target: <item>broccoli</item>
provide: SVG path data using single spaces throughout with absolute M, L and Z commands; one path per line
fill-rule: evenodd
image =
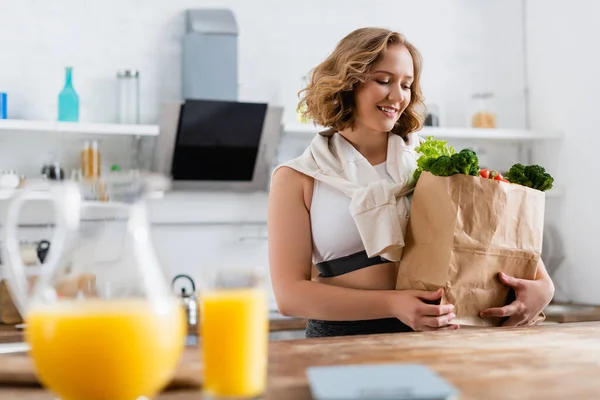
M 510 168 L 505 177 L 510 182 L 542 191 L 550 190 L 553 186 L 554 179 L 550 174 L 546 172 L 544 168 L 538 165 L 532 165 L 524 166 L 523 164 L 517 163 Z
M 449 176 L 457 172 L 455 169 L 452 162 L 452 157 L 444 155 L 437 158 L 428 160 L 423 167 L 423 170 L 428 171 L 437 176 Z
M 413 175 L 416 181 L 417 180 L 418 180 L 423 170 L 424 171 L 430 171 L 433 166 L 438 160 L 438 158 L 427 158 L 420 161 L 420 167 L 416 169 Z
M 422 169 L 431 173 L 437 176 L 450 176 L 456 174 L 461 174 L 477 176 L 479 171 L 478 159 L 475 153 L 469 149 L 462 149 L 459 153 L 455 153 L 450 156 L 446 155 L 443 155 L 436 158 L 428 158 L 422 165 Z
M 451 156 L 452 164 L 457 173 L 462 174 L 468 175 L 477 176 L 479 172 L 479 163 L 478 158 L 476 154 L 473 150 L 469 149 L 464 149 L 457 153 L 456 153 Z
M 527 180 L 524 175 L 524 171 L 525 167 L 522 163 L 515 163 L 504 176 L 509 182 L 519 184 L 530 187 L 532 186 L 532 182 Z
M 456 174 L 463 174 L 467 175 L 478 176 L 479 172 L 479 162 L 476 153 L 470 149 L 464 149 L 457 153 L 453 147 L 448 145 L 446 141 L 437 140 L 430 136 L 419 146 L 415 150 L 422 154 L 417 160 L 417 168 L 414 172 L 413 176 L 417 181 L 423 171 L 427 171 L 437 176 L 450 176 Z
M 432 167 L 438 160 L 438 158 L 428 158 L 430 159 L 426 159 L 422 164 L 422 168 L 428 171 L 432 168 Z

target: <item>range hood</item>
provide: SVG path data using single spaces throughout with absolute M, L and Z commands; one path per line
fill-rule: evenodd
M 268 191 L 270 172 L 283 127 L 282 122 L 283 108 L 260 103 L 218 100 L 189 99 L 181 102 L 164 103 L 161 108 L 160 131 L 156 143 L 152 170 L 171 177 L 173 190 Z

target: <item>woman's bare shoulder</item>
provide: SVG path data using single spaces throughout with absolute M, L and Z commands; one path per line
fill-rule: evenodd
M 314 182 L 313 178 L 298 171 L 290 167 L 282 166 L 272 175 L 271 187 L 270 192 L 275 195 L 284 197 L 288 199 L 295 197 L 302 194 L 305 206 L 310 210 L 310 203 L 312 196 Z

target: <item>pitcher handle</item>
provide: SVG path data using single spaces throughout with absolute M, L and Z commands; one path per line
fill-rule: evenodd
M 20 189 L 10 200 L 7 210 L 3 237 L 8 263 L 4 269 L 8 277 L 8 287 L 17 308 L 24 320 L 28 310 L 29 294 L 29 286 L 27 278 L 26 268 L 22 261 L 17 233 L 19 216 L 24 203 L 29 200 L 48 200 L 54 202 L 55 216 L 55 225 L 50 248 L 45 261 L 41 266 L 40 275 L 51 274 L 56 268 L 64 254 L 65 246 L 71 233 L 78 229 L 81 200 L 79 188 L 74 183 L 61 183 L 40 189 L 33 186 Z

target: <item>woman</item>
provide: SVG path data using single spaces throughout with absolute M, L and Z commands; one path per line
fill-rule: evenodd
M 269 257 L 272 283 L 280 314 L 308 318 L 306 337 L 316 337 L 378 333 L 456 329 L 452 304 L 440 305 L 434 304 L 443 294 L 442 289 L 435 292 L 395 290 L 397 267 L 394 257 L 394 238 L 380 232 L 393 231 L 387 227 L 397 227 L 394 212 L 408 216 L 408 196 L 401 196 L 394 205 L 376 197 L 389 196 L 389 188 L 407 195 L 415 182 L 410 178 L 417 164 L 413 149 L 420 142 L 416 133 L 423 125 L 417 109 L 423 104 L 420 87 L 421 59 L 419 52 L 399 33 L 377 28 L 362 28 L 354 31 L 341 40 L 331 55 L 314 70 L 299 107 L 304 107 L 306 115 L 320 125 L 331 128 L 315 138 L 303 155 L 277 168 L 272 177 L 268 210 Z M 529 325 L 553 297 L 554 287 L 542 264 L 536 281 L 529 281 L 506 277 L 499 277 L 505 284 L 515 288 L 516 300 L 505 307 L 481 311 L 483 316 L 506 316 L 508 325 Z M 365 249 L 384 248 L 376 257 L 367 258 Z

